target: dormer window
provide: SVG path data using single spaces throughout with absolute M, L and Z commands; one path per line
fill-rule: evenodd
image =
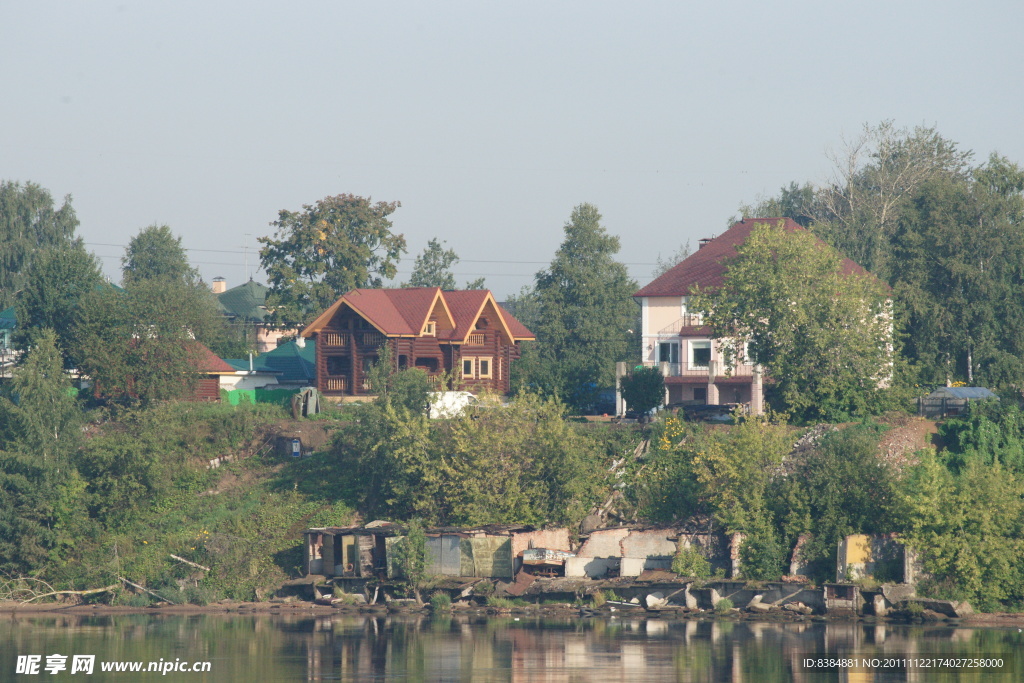
M 436 336 L 436 322 L 433 320 L 428 320 L 425 324 L 422 330 L 421 334 L 429 336 Z

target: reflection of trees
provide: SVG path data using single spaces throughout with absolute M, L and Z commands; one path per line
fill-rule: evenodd
M 1016 631 L 848 622 L 816 623 L 779 623 L 711 620 L 613 619 L 540 619 L 532 617 L 489 619 L 459 615 L 440 619 L 401 615 L 242 616 L 229 614 L 184 616 L 121 615 L 86 617 L 39 615 L 0 621 L 0 671 L 14 666 L 14 653 L 94 653 L 102 660 L 150 661 L 169 660 L 213 661 L 216 680 L 398 681 L 433 680 L 539 682 L 666 680 L 694 681 L 782 681 L 847 680 L 841 672 L 810 676 L 800 668 L 801 659 L 819 653 L 844 656 L 895 658 L 941 653 L 946 656 L 1013 656 L 1021 643 Z M 959 680 L 955 672 L 931 672 L 926 680 Z M 910 673 L 898 680 L 916 680 Z

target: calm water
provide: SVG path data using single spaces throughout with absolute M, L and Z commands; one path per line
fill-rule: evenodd
M 436 618 L 399 616 L 368 618 L 360 616 L 290 617 L 205 615 L 184 617 L 129 615 L 90 617 L 58 616 L 13 617 L 0 615 L 0 681 L 60 680 L 107 681 L 548 681 L 552 682 L 615 681 L 1016 681 L 1024 679 L 1024 635 L 1016 629 L 978 629 L 838 623 L 770 623 L 647 619 Z M 826 654 L 835 657 L 897 661 L 910 657 L 1000 657 L 1007 661 L 1003 672 L 907 671 L 904 666 L 884 673 L 879 667 L 808 672 L 800 663 Z M 207 673 L 144 671 L 150 661 L 167 668 L 209 661 Z M 18 656 L 40 655 L 39 674 L 16 675 Z M 71 673 L 73 655 L 95 655 L 93 674 Z M 144 666 L 140 673 L 101 671 L 103 663 L 138 661 Z M 65 669 L 53 675 L 45 670 L 48 655 L 66 656 Z

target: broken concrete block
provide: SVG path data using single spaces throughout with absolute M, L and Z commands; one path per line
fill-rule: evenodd
M 873 610 L 875 615 L 879 617 L 884 617 L 888 612 L 887 602 L 884 595 L 879 594 L 874 596 L 873 601 Z
M 662 592 L 658 591 L 647 595 L 645 599 L 646 604 L 649 609 L 666 607 L 669 602 Z

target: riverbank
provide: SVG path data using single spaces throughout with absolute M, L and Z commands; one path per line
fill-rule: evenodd
M 934 613 L 911 618 L 848 614 L 803 614 L 786 611 L 765 613 L 751 612 L 735 609 L 725 613 L 674 606 L 653 609 L 607 605 L 597 608 L 582 608 L 568 603 L 554 604 L 525 604 L 508 607 L 495 607 L 484 604 L 457 604 L 441 613 L 432 612 L 429 605 L 420 606 L 405 604 L 353 605 L 338 604 L 326 605 L 299 600 L 248 602 L 224 601 L 204 606 L 163 604 L 146 607 L 113 606 L 100 604 L 34 603 L 0 602 L 0 613 L 10 617 L 54 614 L 84 616 L 141 615 L 161 615 L 294 616 L 360 615 L 375 617 L 390 615 L 473 616 L 495 616 L 596 619 L 621 618 L 635 619 L 743 621 L 771 623 L 790 622 L 836 622 L 945 624 L 955 626 L 1006 628 L 1024 628 L 1024 613 L 977 613 L 961 618 L 951 618 Z

